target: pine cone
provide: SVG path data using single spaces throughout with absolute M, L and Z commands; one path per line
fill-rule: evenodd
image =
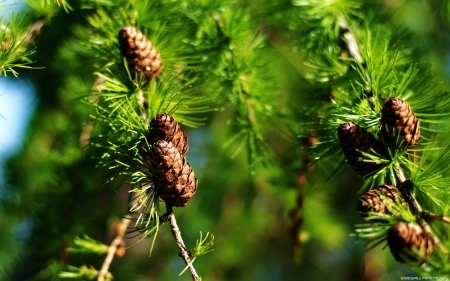
M 411 147 L 416 144 L 419 139 L 420 135 L 420 121 L 416 117 L 412 111 L 408 103 L 401 99 L 392 97 L 386 101 L 382 109 L 381 124 L 382 125 L 381 130 L 382 135 L 387 139 L 390 136 L 397 136 L 399 133 L 399 139 L 403 141 L 402 148 L 406 148 Z
M 360 201 L 358 202 L 357 209 L 361 214 L 361 215 L 365 217 L 369 216 L 368 212 L 390 215 L 392 214 L 392 206 L 397 203 L 404 203 L 404 199 L 400 196 L 396 187 L 391 185 L 384 184 L 370 190 L 360 197 Z
M 434 251 L 434 244 L 428 234 L 421 229 L 418 225 L 410 224 L 402 221 L 391 226 L 387 234 L 387 242 L 391 251 L 391 252 L 396 260 L 403 263 L 408 262 L 412 262 L 420 264 L 424 264 L 424 257 L 433 255 Z
M 159 140 L 153 144 L 150 154 L 150 164 L 153 170 L 154 176 L 154 185 L 161 199 L 162 199 L 169 205 L 181 207 L 186 206 L 189 199 L 192 198 L 196 191 L 198 181 L 191 167 L 173 144 L 174 143 L 164 140 Z
M 180 153 L 182 157 L 186 157 L 188 150 L 188 137 L 184 131 L 174 118 L 165 113 L 155 115 L 149 124 L 151 128 L 147 137 L 149 143 L 152 144 L 159 140 L 165 140 L 173 143 L 174 145 Z
M 142 73 L 147 78 L 147 82 L 150 82 L 154 77 L 158 76 L 162 69 L 162 63 L 160 53 L 156 51 L 153 45 L 140 31 L 133 27 L 127 26 L 120 29 L 118 38 L 122 54 L 127 60 L 130 71 L 134 74 L 138 74 Z
M 338 135 L 340 142 L 341 147 L 347 160 L 349 165 L 353 168 L 355 172 L 362 176 L 366 175 L 376 170 L 382 166 L 381 164 L 377 164 L 373 162 L 364 162 L 364 155 L 356 149 L 369 153 L 377 150 L 380 148 L 379 141 L 372 135 L 363 128 L 352 122 L 348 122 L 340 125 L 338 129 Z

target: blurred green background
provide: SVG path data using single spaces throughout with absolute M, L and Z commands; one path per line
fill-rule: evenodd
M 352 236 L 354 225 L 363 221 L 356 210 L 360 180 L 348 167 L 343 173 L 327 179 L 335 165 L 333 158 L 318 163 L 305 172 L 302 138 L 290 139 L 272 123 L 270 143 L 278 153 L 276 160 L 251 172 L 245 148 L 233 158 L 223 145 L 230 139 L 230 109 L 210 113 L 204 126 L 186 129 L 191 149 L 188 158 L 199 181 L 198 191 L 187 207 L 174 209 L 186 246 L 192 248 L 201 231 L 215 234 L 214 251 L 196 259 L 195 268 L 204 280 L 359 280 L 370 281 L 383 280 L 394 281 L 406 276 L 418 276 L 405 266 L 395 262 L 388 249 L 381 246 L 369 251 Z M 104 260 L 101 256 L 66 253 L 74 235 L 85 234 L 108 245 L 113 237 L 113 225 L 120 220 L 127 205 L 127 185 L 111 197 L 112 187 L 101 187 L 96 163 L 80 145 L 90 108 L 80 101 L 80 97 L 91 91 L 95 78 L 92 74 L 95 68 L 88 57 L 70 52 L 71 42 L 80 34 L 80 26 L 87 26 L 86 17 L 94 11 L 79 8 L 80 2 L 70 2 L 75 9 L 67 13 L 52 2 L 41 9 L 37 3 L 47 1 L 27 1 L 27 5 L 5 6 L 4 11 L 16 10 L 20 13 L 29 13 L 32 20 L 46 18 L 36 43 L 37 51 L 32 57 L 43 69 L 19 71 L 19 78 L 1 76 L 0 112 L 5 118 L 0 121 L 0 137 L 4 146 L 0 147 L 2 171 L 0 195 L 0 280 L 58 280 L 57 274 L 67 264 L 78 266 L 91 265 L 98 269 Z M 374 1 L 370 8 L 379 20 L 395 28 L 408 30 L 406 42 L 415 42 L 422 47 L 418 60 L 432 63 L 434 72 L 448 84 L 450 34 L 449 7 L 446 1 L 384 1 Z M 262 32 L 268 34 L 269 46 L 265 54 L 272 62 L 268 67 L 275 75 L 279 98 L 286 103 L 304 105 L 310 98 L 302 90 L 305 86 L 302 46 L 284 40 L 282 36 L 288 23 L 283 21 L 283 11 L 293 11 L 295 2 L 281 1 L 274 4 L 264 0 L 242 1 L 255 18 Z M 110 269 L 116 280 L 190 280 L 188 273 L 177 277 L 184 267 L 168 225 L 162 225 L 153 252 L 149 258 L 150 238 L 127 250 L 124 257 L 114 259 Z M 299 212 L 303 219 L 299 233 L 292 233 L 292 211 L 295 207 L 300 187 L 304 204 Z M 20 129 L 30 114 L 25 133 Z M 297 234 L 302 245 L 293 248 Z M 125 244 L 132 245 L 138 238 L 129 238 Z

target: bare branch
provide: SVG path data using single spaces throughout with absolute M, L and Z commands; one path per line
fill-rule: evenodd
M 441 221 L 446 223 L 450 224 L 450 218 L 446 217 L 442 215 L 437 215 L 431 212 L 427 211 L 423 211 L 423 215 L 424 217 L 429 219 Z
M 106 257 L 101 269 L 98 274 L 98 281 L 105 281 L 105 277 L 106 277 L 109 271 L 109 268 L 114 257 L 117 251 L 119 244 L 120 246 L 123 242 L 123 237 L 129 224 L 131 219 L 131 215 L 127 214 L 116 227 L 116 237 L 111 243 L 108 249 Z
M 172 206 L 168 205 L 167 206 L 167 213 L 164 215 L 170 223 L 173 235 L 180 251 L 180 255 L 188 266 L 190 273 L 192 277 L 192 280 L 196 281 L 200 281 L 201 279 L 194 268 L 190 259 L 189 252 L 186 248 L 182 238 L 181 233 L 179 229 L 176 221 L 175 216 L 172 210 Z
M 363 62 L 363 59 L 360 53 L 356 38 L 350 26 L 341 17 L 339 20 L 339 25 L 343 33 L 342 34 L 342 39 L 346 44 L 347 48 L 353 58 L 354 57 L 359 63 Z
M 43 18 L 39 18 L 31 25 L 25 39 L 25 41 L 30 42 L 34 42 L 39 36 L 41 32 L 41 30 L 45 23 L 45 19 Z

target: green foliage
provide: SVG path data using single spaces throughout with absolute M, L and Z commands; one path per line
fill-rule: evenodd
M 200 231 L 200 238 L 197 240 L 195 248 L 192 251 L 191 257 L 196 257 L 202 255 L 203 255 L 214 250 L 215 249 L 211 249 L 212 245 L 213 247 L 214 235 L 211 234 L 209 241 L 206 240 L 208 240 L 209 232 L 205 235 L 204 239 L 202 238 L 202 234 Z
M 130 212 L 136 212 L 140 211 L 139 215 L 134 225 L 134 229 L 128 233 L 140 237 L 137 243 L 143 240 L 148 238 L 153 237 L 152 243 L 149 252 L 149 256 L 151 256 L 156 239 L 159 229 L 160 224 L 159 217 L 159 206 L 158 202 L 159 200 L 158 195 L 154 190 L 153 185 L 147 184 L 146 186 L 139 188 L 135 188 L 130 191 L 130 193 L 138 193 L 137 203 L 131 208 L 130 207 Z
M 415 209 L 396 204 L 394 216 L 371 215 L 362 225 L 353 206 L 360 193 L 383 183 L 398 184 L 409 178 L 414 184 L 410 195 L 424 211 L 450 216 L 447 168 L 450 152 L 447 134 L 449 96 L 443 69 L 445 44 L 436 44 L 431 37 L 448 36 L 448 5 L 443 2 L 334 0 L 330 1 L 208 0 L 159 1 L 91 0 L 76 1 L 26 0 L 26 16 L 14 15 L 1 24 L 0 73 L 33 76 L 40 102 L 22 149 L 6 165 L 6 185 L 0 196 L 0 217 L 11 230 L 1 230 L 0 244 L 9 254 L 0 253 L 0 280 L 11 273 L 19 258 L 33 261 L 28 270 L 35 280 L 96 279 L 102 262 L 97 255 L 70 255 L 68 262 L 66 252 L 105 254 L 108 242 L 108 221 L 123 217 L 127 209 L 132 222 L 126 234 L 127 254 L 113 263 L 107 278 L 119 280 L 170 280 L 185 266 L 174 252 L 174 243 L 162 213 L 148 157 L 151 145 L 147 140 L 150 118 L 159 113 L 170 113 L 189 135 L 190 152 L 187 158 L 199 180 L 198 191 L 187 207 L 174 209 L 187 246 L 198 239 L 190 254 L 197 270 L 207 280 L 264 280 L 268 278 L 288 280 L 348 280 L 368 277 L 353 267 L 363 259 L 370 265 L 370 256 L 347 235 L 356 223 L 356 236 L 371 248 L 384 243 L 389 226 L 400 221 L 427 223 L 445 248 L 450 248 L 447 225 L 417 213 Z M 133 76 L 118 44 L 118 31 L 125 26 L 135 26 L 150 40 L 162 57 L 162 73 L 149 83 L 141 76 Z M 364 127 L 382 143 L 382 151 L 362 152 L 366 161 L 382 164 L 381 168 L 360 179 L 348 168 L 336 134 L 339 124 L 352 121 Z M 420 121 L 421 139 L 413 149 L 403 149 L 398 135 L 380 137 L 380 120 L 383 103 L 392 96 L 406 100 Z M 422 276 L 447 275 L 450 271 L 447 254 L 438 248 L 425 267 L 409 266 Z M 406 270 L 387 259 L 376 257 L 387 276 L 375 276 L 373 280 L 396 280 L 392 275 Z M 26 243 L 22 243 L 14 231 L 26 218 L 33 222 Z M 433 25 L 414 30 L 416 17 L 422 25 L 431 20 Z M 32 70 L 34 60 L 46 68 Z M 210 231 L 204 237 L 198 229 Z
M 64 0 L 54 0 L 54 4 L 55 2 L 58 6 L 62 6 L 67 13 L 72 10 L 74 9 L 69 5 L 68 1 Z M 47 0 L 47 4 L 50 4 L 50 1 L 52 0 Z
M 27 39 L 28 33 L 21 31 L 26 28 L 25 26 L 27 21 L 26 17 L 11 13 L 7 24 L 5 20 L 0 18 L 1 33 L 0 34 L 0 74 L 7 76 L 8 71 L 17 77 L 19 73 L 14 69 L 21 68 L 39 68 L 30 66 L 33 61 L 28 57 L 36 51 L 36 47 L 26 48 L 30 41 Z
M 409 222 L 415 222 L 416 218 L 405 203 L 401 201 L 394 201 L 389 198 L 384 198 L 389 203 L 385 204 L 390 215 L 386 214 L 374 213 L 369 212 L 367 217 L 365 217 L 366 224 L 356 224 L 356 233 L 352 234 L 353 235 L 367 240 L 361 240 L 357 243 L 364 244 L 369 243 L 368 248 L 371 249 L 385 242 L 388 229 L 394 224 L 398 222 L 404 221 Z
M 30 13 L 34 14 L 37 18 L 41 17 L 48 18 L 48 19 L 53 17 L 59 12 L 60 8 L 60 4 L 62 4 L 67 13 L 67 11 L 72 8 L 69 7 L 66 0 L 60 1 L 56 1 L 46 0 L 42 1 L 36 0 L 26 0 L 25 2 L 28 7 Z
M 73 240 L 73 246 L 68 248 L 68 252 L 71 253 L 91 253 L 104 254 L 108 251 L 108 246 L 98 242 L 84 234 L 83 238 L 77 237 Z
M 86 267 L 88 266 L 83 266 L 79 268 L 71 266 L 68 266 L 69 271 L 65 271 L 60 273 L 59 276 L 61 279 L 65 279 L 86 280 L 93 280 L 97 277 L 97 273 L 94 269 Z M 111 276 L 110 275 L 105 278 L 105 280 L 113 280 Z
M 209 234 L 209 231 L 206 235 L 204 239 L 202 238 L 202 234 L 200 231 L 200 238 L 197 240 L 195 248 L 191 250 L 191 254 L 190 256 L 194 259 L 192 259 L 190 264 L 194 264 L 193 263 L 198 256 L 203 255 L 214 250 L 215 249 L 211 249 L 214 239 L 214 235 L 211 234 L 210 241 L 206 242 L 208 238 Z M 188 264 L 185 268 L 178 276 L 180 276 L 188 269 L 189 265 Z
M 437 167 L 427 161 L 427 155 L 433 154 L 441 160 L 435 160 L 445 167 L 447 149 L 443 150 L 442 155 L 436 155 L 441 149 L 435 146 L 436 142 L 427 143 L 447 121 L 448 114 L 440 110 L 448 104 L 448 96 L 433 79 L 429 64 L 415 62 L 414 44 L 404 48 L 409 42 L 405 42 L 390 25 L 380 24 L 379 19 L 371 12 L 363 16 L 364 6 L 361 1 L 330 1 L 326 3 L 316 3 L 302 1 L 292 4 L 299 6 L 298 13 L 303 20 L 298 26 L 286 24 L 286 37 L 297 35 L 305 54 L 309 71 L 305 77 L 314 81 L 318 86 L 311 88 L 311 95 L 323 85 L 328 91 L 331 103 L 319 101 L 311 111 L 316 114 L 303 116 L 300 137 L 308 139 L 314 131 L 319 139 L 312 151 L 313 158 L 317 161 L 337 155 L 339 163 L 330 175 L 336 176 L 344 166 L 345 161 L 337 139 L 336 130 L 341 123 L 352 121 L 363 127 L 376 136 L 383 143 L 384 151 L 363 152 L 366 161 L 382 164 L 382 168 L 364 177 L 362 191 L 385 183 L 397 185 L 409 178 L 414 178 L 416 195 L 422 206 L 442 214 L 442 209 L 438 207 L 448 196 L 445 191 L 437 187 L 441 183 L 445 185 L 446 181 Z M 392 96 L 407 100 L 420 120 L 422 129 L 421 140 L 422 146 L 408 151 L 402 148 L 398 135 L 393 135 L 386 139 L 379 137 L 381 109 L 384 101 Z M 378 244 L 384 241 L 386 231 L 394 221 L 381 225 L 368 224 L 359 230 L 362 236 L 368 238 Z M 415 269 L 422 273 L 429 272 L 444 273 L 437 268 L 446 268 L 446 262 L 440 258 L 445 252 L 436 255 L 433 267 L 426 269 Z M 421 219 L 410 213 L 407 217 L 391 218 L 398 221 L 411 221 Z M 436 171 L 435 177 L 424 171 L 424 179 L 419 176 L 428 164 L 432 165 L 430 170 Z M 434 178 L 433 184 L 427 186 L 425 177 L 430 180 Z M 436 223 L 429 223 L 435 228 Z

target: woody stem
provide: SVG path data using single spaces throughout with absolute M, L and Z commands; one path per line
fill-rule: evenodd
M 446 217 L 442 215 L 437 215 L 431 212 L 427 211 L 422 211 L 424 218 L 428 218 L 429 219 L 441 221 L 446 223 L 450 224 L 450 218 Z
M 176 221 L 175 216 L 172 210 L 172 206 L 168 204 L 166 204 L 167 208 L 167 213 L 163 216 L 170 222 L 173 238 L 174 236 L 177 246 L 178 246 L 180 255 L 185 262 L 188 267 L 193 280 L 196 281 L 200 281 L 201 279 L 197 273 L 191 262 L 189 254 L 182 239 L 180 231 Z
M 131 215 L 127 214 L 121 221 L 117 229 L 116 237 L 114 239 L 109 246 L 107 251 L 107 255 L 101 269 L 98 274 L 98 281 L 104 281 L 106 276 L 107 276 L 109 269 L 110 266 L 118 247 L 123 240 L 123 237 L 129 224 L 131 219 Z

